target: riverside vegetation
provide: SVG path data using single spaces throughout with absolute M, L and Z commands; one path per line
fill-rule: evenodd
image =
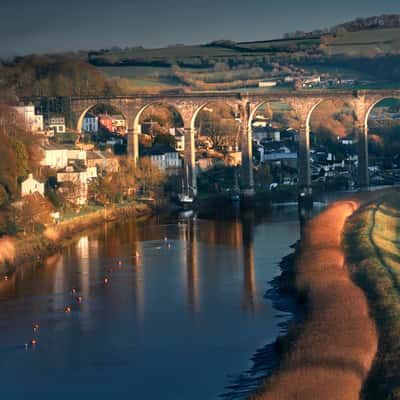
M 300 247 L 294 268 L 294 286 L 297 293 L 305 303 L 306 313 L 305 319 L 301 325 L 292 329 L 286 341 L 286 347 L 279 369 L 260 387 L 259 392 L 250 398 L 254 400 L 287 399 L 328 399 L 333 400 L 358 399 L 364 382 L 372 365 L 377 348 L 378 337 L 374 322 L 370 317 L 367 300 L 362 290 L 353 283 L 349 274 L 342 245 L 342 235 L 346 220 L 359 206 L 358 201 L 342 201 L 335 204 L 308 223 L 304 230 Z
M 362 208 L 349 219 L 346 229 L 345 241 L 349 264 L 355 281 L 367 294 L 372 314 L 376 322 L 379 333 L 379 344 L 374 366 L 364 388 L 363 399 L 400 399 L 400 346 L 399 342 L 400 328 L 400 241 L 400 194 L 396 193 L 385 196 L 381 199 Z

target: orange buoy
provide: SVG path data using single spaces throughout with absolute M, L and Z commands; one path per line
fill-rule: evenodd
M 30 344 L 32 347 L 36 346 L 37 342 L 36 339 L 32 339 L 30 342 Z
M 104 284 L 108 284 L 109 282 L 109 278 L 107 277 L 105 277 L 103 281 Z
M 66 308 L 65 306 L 65 313 L 67 313 L 67 314 L 71 312 L 71 307 L 67 306 Z
M 36 333 L 39 329 L 39 324 L 35 323 L 33 326 L 34 333 L 35 331 Z
M 78 303 L 82 303 L 83 299 L 83 297 L 81 296 L 77 296 L 76 299 Z

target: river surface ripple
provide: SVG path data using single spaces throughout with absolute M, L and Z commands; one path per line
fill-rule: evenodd
M 108 224 L 81 235 L 77 241 L 40 265 L 21 268 L 8 280 L 0 283 L 0 359 L 1 393 L 5 399 L 79 399 L 92 397 L 98 399 L 123 398 L 177 400 L 215 400 L 242 374 L 252 366 L 251 358 L 256 351 L 274 340 L 279 335 L 281 322 L 288 318 L 288 314 L 276 309 L 265 294 L 270 288 L 269 282 L 279 274 L 279 261 L 291 251 L 290 246 L 300 238 L 297 206 L 283 206 L 264 211 L 219 210 L 209 215 L 185 215 L 166 217 L 154 217 L 145 221 L 130 220 Z M 38 341 L 34 347 L 29 344 L 32 339 Z M 70 306 L 71 312 L 64 312 Z

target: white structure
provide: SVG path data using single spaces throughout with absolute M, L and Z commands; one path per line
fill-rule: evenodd
M 254 120 L 252 124 L 252 127 L 255 128 L 266 128 L 267 126 L 267 121 L 258 120 Z
M 68 184 L 61 187 L 61 190 L 69 200 L 73 203 L 77 205 L 83 205 L 87 203 L 88 197 L 88 186 L 90 179 L 97 177 L 97 171 L 96 167 L 80 168 L 74 165 L 69 165 L 57 173 L 57 181 L 60 183 Z
M 23 197 L 34 193 L 37 192 L 43 196 L 44 196 L 44 183 L 42 183 L 34 179 L 32 174 L 29 174 L 28 178 L 22 182 L 21 187 L 21 196 Z
M 52 117 L 48 119 L 46 125 L 47 129 L 52 130 L 53 130 L 55 134 L 60 133 L 64 133 L 66 132 L 65 119 L 64 117 Z
M 184 129 L 180 128 L 170 128 L 169 130 L 169 134 L 175 137 L 175 150 L 179 152 L 183 152 L 185 148 L 185 142 Z
M 154 154 L 150 156 L 151 162 L 159 168 L 164 171 L 170 168 L 181 168 L 182 164 L 182 161 L 180 157 L 178 152 L 168 152 L 170 153 L 158 154 Z
M 89 115 L 87 114 L 84 118 L 83 120 L 82 127 L 83 132 L 88 133 L 96 133 L 98 132 L 99 124 L 99 120 L 97 116 Z
M 17 112 L 18 114 L 22 116 L 23 120 L 24 120 L 25 128 L 31 132 L 34 132 L 43 131 L 44 127 L 43 120 L 43 115 L 39 115 L 35 114 L 35 107 L 32 105 L 28 105 L 26 106 L 15 106 L 14 108 Z
M 124 116 L 120 115 L 112 115 L 112 122 L 113 132 L 124 134 L 127 132 L 126 126 L 126 122 Z
M 87 154 L 85 150 L 79 149 L 67 148 L 48 146 L 42 146 L 42 149 L 44 156 L 40 164 L 51 168 L 58 169 L 64 168 L 68 165 L 70 160 L 82 160 L 86 165 L 87 158 Z
M 260 81 L 258 85 L 260 89 L 261 88 L 268 88 L 277 86 L 277 81 Z
M 172 148 L 173 147 L 162 145 L 153 147 L 147 155 L 153 165 L 166 172 L 171 174 L 176 173 L 178 169 L 182 168 L 182 159 L 180 158 L 179 153 Z

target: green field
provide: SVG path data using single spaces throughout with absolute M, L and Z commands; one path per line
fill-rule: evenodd
M 110 51 L 101 51 L 90 55 L 90 61 L 109 76 L 119 81 L 122 86 L 132 92 L 143 89 L 152 91 L 157 90 L 187 89 L 196 90 L 246 90 L 257 87 L 260 80 L 268 78 L 275 78 L 280 75 L 325 74 L 355 79 L 363 82 L 356 88 L 361 89 L 385 88 L 389 89 L 398 88 L 396 69 L 396 64 L 390 64 L 390 59 L 385 66 L 373 64 L 376 56 L 389 54 L 396 56 L 400 48 L 400 27 L 389 29 L 375 29 L 352 32 L 342 32 L 334 36 L 329 35 L 323 37 L 246 42 L 220 41 L 205 45 L 179 45 L 155 49 L 133 48 Z M 351 61 L 357 58 L 368 58 L 368 63 Z M 390 75 L 391 71 L 396 75 L 396 80 Z
M 347 226 L 345 238 L 348 258 L 352 266 L 353 277 L 356 282 L 368 295 L 370 310 L 376 322 L 380 337 L 377 355 L 369 378 L 366 383 L 362 398 L 366 400 L 383 399 L 400 399 L 400 349 L 399 344 L 400 324 L 400 198 L 399 192 L 384 197 L 363 208 L 350 219 Z
M 400 49 L 400 28 L 393 28 L 391 29 L 383 29 L 369 30 L 354 32 L 348 32 L 341 36 L 336 38 L 329 47 L 331 54 L 353 54 L 351 55 L 364 54 L 372 51 L 377 51 L 388 52 L 395 51 Z

